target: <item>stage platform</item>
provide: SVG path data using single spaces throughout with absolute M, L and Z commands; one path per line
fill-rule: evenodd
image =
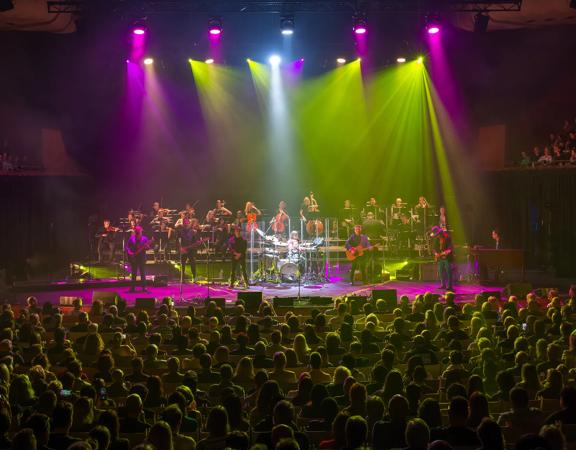
M 239 292 L 254 291 L 261 291 L 263 298 L 270 299 L 277 297 L 335 297 L 355 295 L 364 296 L 370 296 L 372 289 L 397 289 L 398 298 L 402 295 L 408 295 L 411 301 L 418 294 L 422 294 L 429 291 L 438 294 L 444 293 L 439 287 L 438 282 L 404 281 L 391 280 L 386 282 L 363 285 L 358 284 L 352 285 L 344 277 L 334 276 L 324 283 L 303 285 L 285 284 L 278 285 L 270 284 L 253 285 L 248 289 L 230 289 L 226 283 L 219 284 L 215 283 L 185 284 L 181 285 L 176 282 L 171 282 L 165 287 L 148 286 L 148 293 L 139 292 L 131 293 L 127 282 L 122 280 L 96 280 L 71 286 L 54 284 L 50 285 L 50 289 L 37 290 L 33 289 L 27 290 L 20 287 L 19 292 L 8 292 L 8 301 L 13 304 L 22 304 L 29 295 L 35 295 L 41 304 L 47 301 L 57 305 L 61 296 L 76 297 L 82 297 L 86 306 L 91 303 L 94 291 L 116 293 L 127 302 L 129 306 L 133 306 L 137 298 L 155 298 L 160 300 L 164 297 L 169 296 L 175 300 L 176 305 L 184 305 L 190 303 L 197 303 L 207 297 L 214 297 L 225 298 L 228 305 L 235 301 Z M 473 301 L 475 295 L 482 292 L 502 291 L 501 287 L 488 287 L 469 283 L 455 285 L 456 301 L 461 302 Z

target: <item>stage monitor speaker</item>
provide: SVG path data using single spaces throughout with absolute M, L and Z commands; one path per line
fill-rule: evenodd
M 155 275 L 153 278 L 153 286 L 156 287 L 167 287 L 168 285 L 168 276 L 166 275 Z
M 93 303 L 96 299 L 97 300 L 101 301 L 104 306 L 116 305 L 117 303 L 118 295 L 116 292 L 100 291 L 93 291 L 92 301 Z
M 418 280 L 419 276 L 419 268 L 417 264 L 412 263 L 408 263 L 402 268 L 396 271 L 396 279 L 403 281 L 413 281 Z
M 226 302 L 225 298 L 217 297 L 212 297 L 208 298 L 205 298 L 204 302 L 204 306 L 207 307 L 210 302 L 215 302 L 218 308 L 219 307 L 225 314 L 225 310 Z
M 348 300 L 350 307 L 350 314 L 355 315 L 362 314 L 363 312 L 363 307 L 365 303 L 369 303 L 370 302 L 369 297 L 365 296 L 348 296 Z
M 519 299 L 525 299 L 526 295 L 533 291 L 533 286 L 531 283 L 527 283 L 511 283 L 506 286 L 504 292 L 507 297 L 511 296 L 515 296 Z
M 375 303 L 380 299 L 383 299 L 386 303 L 386 311 L 391 312 L 397 307 L 398 303 L 397 289 L 384 289 L 380 290 L 374 289 L 372 292 L 372 298 Z
M 154 310 L 156 306 L 157 300 L 156 298 L 144 297 L 142 298 L 136 298 L 135 301 L 135 308 L 138 309 L 150 310 Z
M 274 307 L 293 307 L 296 297 L 277 297 L 273 298 L 272 303 Z
M 251 314 L 256 314 L 263 299 L 263 295 L 261 291 L 248 291 L 244 292 L 238 292 L 237 299 L 245 301 L 245 311 Z
M 333 304 L 333 300 L 332 297 L 310 297 L 309 300 L 309 305 L 316 306 L 328 306 Z
M 497 298 L 499 302 L 501 299 L 501 295 L 502 295 L 501 291 L 482 291 L 482 294 L 485 299 L 487 299 L 492 296 Z
M 69 296 L 61 296 L 59 299 L 59 306 L 72 306 L 74 305 L 74 301 L 77 300 L 83 301 L 81 297 Z

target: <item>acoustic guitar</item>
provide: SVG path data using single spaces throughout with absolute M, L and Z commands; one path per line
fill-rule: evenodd
M 377 248 L 379 248 L 382 246 L 379 244 L 375 244 L 371 246 L 366 248 L 361 245 L 356 246 L 346 250 L 346 257 L 348 261 L 353 261 L 362 256 L 366 253 L 365 252 L 371 251 Z

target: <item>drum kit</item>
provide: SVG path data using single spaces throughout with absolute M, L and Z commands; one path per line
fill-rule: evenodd
M 277 235 L 268 235 L 260 229 L 254 230 L 260 238 L 260 246 L 258 268 L 254 274 L 255 282 L 279 284 L 294 284 L 299 283 L 304 284 L 321 282 L 325 280 L 324 274 L 321 270 L 323 265 L 319 249 L 324 243 L 324 238 L 319 237 L 309 241 L 300 241 L 293 238 L 286 240 L 282 237 Z

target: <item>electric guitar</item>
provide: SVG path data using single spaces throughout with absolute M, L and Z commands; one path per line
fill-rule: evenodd
M 348 261 L 353 261 L 357 259 L 359 257 L 363 256 L 365 252 L 375 250 L 373 249 L 379 248 L 382 246 L 379 244 L 375 244 L 371 246 L 366 248 L 361 245 L 356 246 L 346 250 L 346 257 Z
M 128 253 L 128 258 L 130 262 L 134 261 L 136 257 L 147 250 L 151 248 L 151 247 L 154 243 L 155 239 L 151 238 L 145 243 L 139 245 L 136 250 L 135 250 L 130 253 Z
M 239 261 L 244 255 L 244 253 L 236 252 L 232 250 L 231 249 L 232 256 L 235 261 Z
M 452 253 L 452 249 L 447 249 L 441 252 L 435 252 L 434 257 L 435 255 L 435 261 L 437 261 L 440 259 L 446 259 L 446 257 Z
M 201 238 L 201 239 L 189 245 L 180 247 L 180 252 L 182 255 L 186 254 L 191 250 L 197 248 L 205 242 L 206 242 L 210 239 L 208 238 Z

